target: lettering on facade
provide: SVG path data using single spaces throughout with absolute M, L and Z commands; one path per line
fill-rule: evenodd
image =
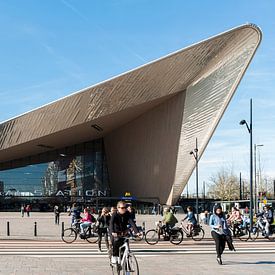
M 107 192 L 106 191 L 94 190 L 86 190 L 85 194 L 86 196 L 97 197 L 103 197 L 107 196 Z

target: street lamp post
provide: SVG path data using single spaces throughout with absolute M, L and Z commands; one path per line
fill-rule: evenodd
M 250 135 L 250 216 L 250 229 L 252 232 L 253 224 L 253 136 L 252 117 L 252 99 L 250 99 L 250 125 L 244 120 L 240 121 L 240 125 L 246 125 L 248 131 Z
M 256 163 L 257 155 L 256 157 L 257 152 L 257 148 L 260 147 L 265 146 L 262 144 L 258 144 L 260 145 L 254 144 L 254 177 L 255 187 L 254 185 L 255 191 L 255 197 L 254 212 L 257 213 L 258 203 L 257 184 L 258 186 L 257 181 L 257 167 Z
M 240 195 L 240 199 L 241 201 L 243 197 L 242 190 L 242 176 L 240 171 L 239 184 L 240 189 L 240 193 L 239 197 Z
M 193 155 L 195 159 L 196 163 L 196 209 L 197 217 L 197 221 L 199 221 L 199 203 L 198 186 L 198 160 L 199 162 L 198 155 L 198 141 L 196 137 L 196 140 L 195 149 L 190 152 L 190 155 Z

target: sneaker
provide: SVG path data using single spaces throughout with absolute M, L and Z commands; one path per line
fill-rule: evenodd
M 217 261 L 219 265 L 222 265 L 222 261 L 221 257 L 217 257 Z
M 113 265 L 117 265 L 118 261 L 118 257 L 116 256 L 112 256 L 111 258 L 111 262 Z

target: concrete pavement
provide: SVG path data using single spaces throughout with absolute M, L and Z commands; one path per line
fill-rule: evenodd
M 222 267 L 216 263 L 214 245 L 212 241 L 200 242 L 195 242 L 191 241 L 185 244 L 177 246 L 172 245 L 167 242 L 152 246 L 147 245 L 143 243 L 131 243 L 131 248 L 137 257 L 140 269 L 140 274 L 152 275 L 197 274 L 238 274 L 245 272 L 248 274 L 274 274 L 275 266 L 275 250 L 274 243 L 261 241 L 255 242 L 235 242 L 237 252 L 232 252 L 226 251 L 223 257 L 224 264 Z M 88 275 L 111 274 L 111 270 L 109 266 L 109 261 L 107 253 L 98 253 L 96 244 L 91 244 L 79 242 L 70 245 L 63 243 L 51 241 L 9 241 L 5 240 L 0 242 L 0 274 L 28 275 L 59 274 L 74 275 L 79 274 Z

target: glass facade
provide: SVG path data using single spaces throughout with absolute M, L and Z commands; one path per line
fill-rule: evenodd
M 48 197 L 59 196 L 75 198 L 76 197 L 84 198 L 91 197 L 110 196 L 109 180 L 103 139 L 93 140 L 93 141 L 80 144 L 50 152 L 42 154 L 40 160 L 46 160 L 37 164 L 33 164 L 18 168 L 0 171 L 1 192 L 2 196 L 19 197 Z

